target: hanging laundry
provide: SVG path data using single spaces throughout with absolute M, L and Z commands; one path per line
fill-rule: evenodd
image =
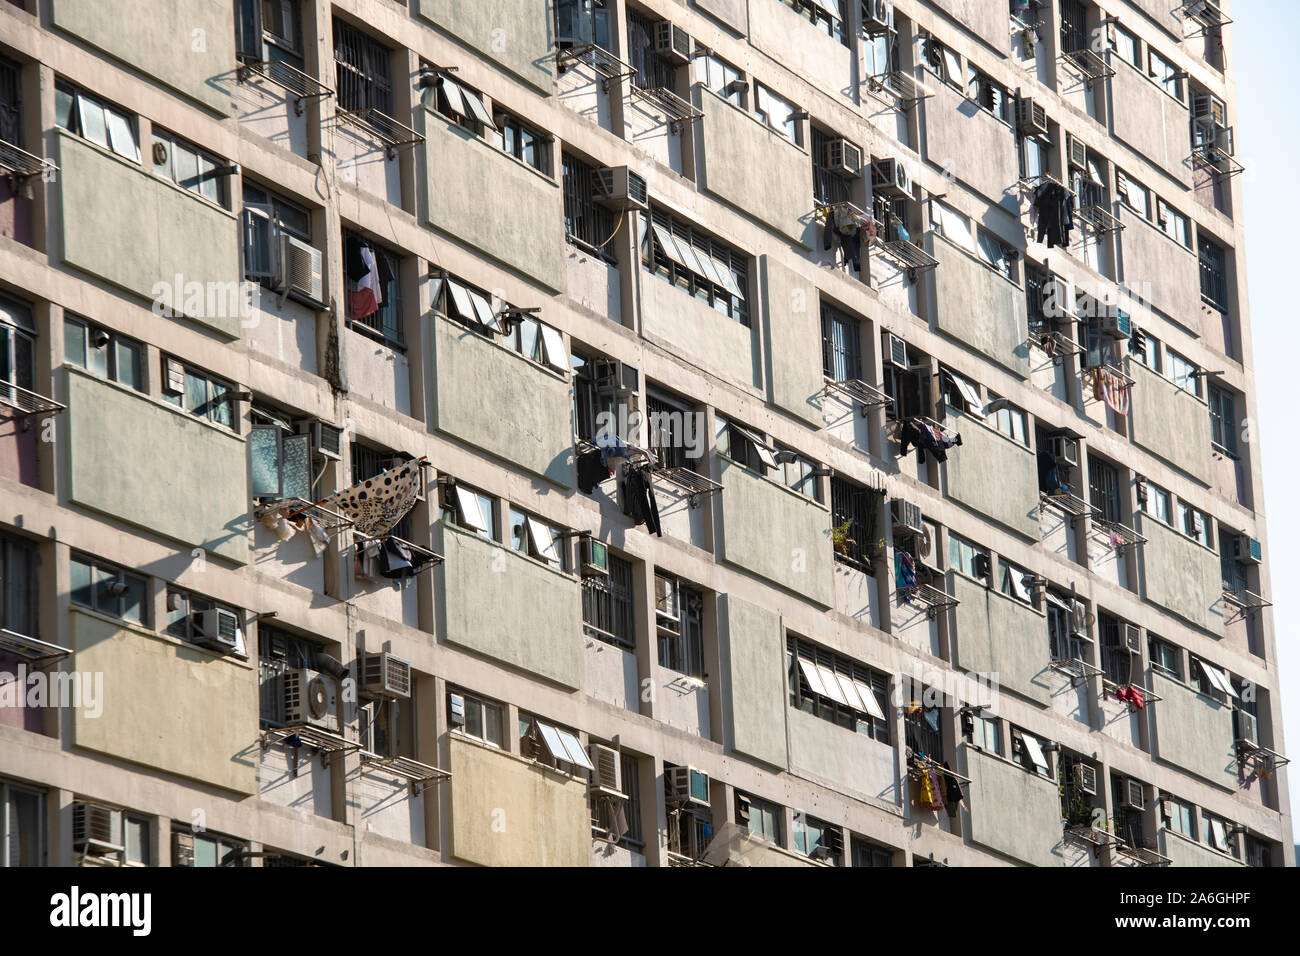
M 337 511 L 353 521 L 355 530 L 369 537 L 383 537 L 414 507 L 421 484 L 421 463 L 413 459 L 404 464 L 386 471 L 324 500 L 320 504 L 328 509 Z
M 912 598 L 918 593 L 919 589 L 915 568 L 915 560 L 910 553 L 899 550 L 895 554 L 896 572 L 896 587 L 903 592 L 904 598 L 910 605 Z
M 380 547 L 380 541 L 376 539 L 367 539 L 355 548 L 355 570 L 357 575 L 364 578 L 375 578 L 378 573 L 378 558 Z
M 611 475 L 611 471 L 604 462 L 605 452 L 601 449 L 593 449 L 579 455 L 577 459 L 577 474 L 578 486 L 583 493 L 590 494 L 598 484 L 608 479 Z
M 625 468 L 625 474 L 622 484 L 623 506 L 624 514 L 632 518 L 634 525 L 646 525 L 648 531 L 662 537 L 660 518 L 649 466 L 632 467 Z
M 1106 369 L 1099 369 L 1099 377 L 1101 384 L 1102 398 L 1108 407 L 1112 409 L 1117 415 L 1124 416 L 1128 414 L 1130 402 L 1130 391 L 1129 384 L 1125 382 L 1116 374 Z
M 919 420 L 907 420 L 899 429 L 900 454 L 905 457 L 911 445 L 916 447 L 918 463 L 925 463 L 927 449 L 940 463 L 947 460 L 947 450 L 955 445 L 962 445 L 961 434 L 950 435 L 942 429 Z
M 943 765 L 945 785 L 945 798 L 949 817 L 956 817 L 964 806 L 964 796 L 960 782 L 956 775 L 952 772 L 948 762 L 944 761 Z
M 1046 241 L 1048 248 L 1057 247 L 1068 248 L 1070 243 L 1070 233 L 1074 226 L 1075 199 L 1073 193 L 1061 184 L 1046 180 L 1037 189 L 1033 203 L 1037 213 L 1037 241 L 1041 242 Z
M 1039 449 L 1037 456 L 1038 475 L 1040 491 L 1050 495 L 1069 490 L 1061 483 L 1059 464 L 1055 456 L 1049 451 L 1045 449 Z
M 864 228 L 869 229 L 869 238 L 875 235 L 874 220 L 854 210 L 847 203 L 823 208 L 824 221 L 823 232 L 823 249 L 828 251 L 834 246 L 842 252 L 844 261 L 852 264 L 855 271 L 861 272 L 861 247 Z
M 304 527 L 316 557 L 323 555 L 328 546 L 329 537 L 320 521 L 310 517 L 304 519 Z
M 377 312 L 384 302 L 383 290 L 395 278 L 386 256 L 376 254 L 370 245 L 354 237 L 348 239 L 345 251 L 345 264 L 348 298 L 347 314 L 350 319 L 364 319 Z

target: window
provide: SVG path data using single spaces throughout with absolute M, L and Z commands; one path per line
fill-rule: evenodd
M 701 591 L 670 575 L 655 573 L 656 620 L 658 645 L 658 658 L 660 666 L 700 679 L 704 677 L 703 633 L 703 595 Z
M 790 634 L 787 638 L 787 670 L 791 707 L 813 715 L 886 744 L 890 743 L 888 690 L 889 682 L 887 675 Z
M 1116 174 L 1118 196 L 1123 204 L 1148 221 L 1151 217 L 1151 203 L 1149 190 L 1144 186 L 1121 171 L 1117 169 Z
M 151 824 L 148 819 L 126 814 L 124 818 L 125 865 L 143 867 L 151 865 L 153 857 L 152 850 Z
M 733 422 L 720 415 L 715 415 L 716 447 L 719 453 L 739 464 L 764 475 L 771 469 L 776 470 L 778 466 L 773 449 L 760 434 L 742 425 Z
M 1000 755 L 1002 751 L 1001 738 L 1001 721 L 995 717 L 986 717 L 976 714 L 971 716 L 972 722 L 971 743 L 989 753 Z
M 982 417 L 983 401 L 977 384 L 964 376 L 946 367 L 941 367 L 940 381 L 943 401 L 952 407 L 977 417 Z
M 948 536 L 949 540 L 949 555 L 950 569 L 962 573 L 968 577 L 983 580 L 987 575 L 987 571 L 981 572 L 981 565 L 987 566 L 989 555 L 987 549 L 980 547 L 960 536 L 950 532 Z
M 616 434 L 625 439 L 623 424 L 618 416 L 620 390 L 624 383 L 617 378 L 618 364 L 606 359 L 591 357 L 574 350 L 570 358 L 575 401 L 573 418 L 575 438 L 594 441 L 599 433 Z M 635 370 L 624 366 L 624 373 L 636 374 Z
M 1134 327 L 1129 340 L 1129 354 L 1137 361 L 1156 372 L 1161 373 L 1162 365 L 1159 342 L 1143 330 Z
M 654 34 L 658 17 L 646 16 L 629 9 L 627 20 L 628 28 L 628 64 L 635 70 L 630 79 L 635 88 L 646 90 L 665 89 L 671 92 L 675 86 L 676 64 L 659 54 L 655 49 Z
M 843 836 L 841 828 L 806 815 L 802 812 L 796 812 L 793 818 L 793 844 L 795 851 L 809 857 L 827 862 L 837 867 L 840 863 L 840 851 L 842 847 Z
M 1139 52 L 1138 41 L 1135 35 L 1117 24 L 1112 23 L 1110 27 L 1111 31 L 1111 47 L 1123 60 L 1136 67 L 1140 67 L 1141 63 Z
M 22 112 L 21 66 L 7 57 L 0 56 L 0 140 L 22 148 L 24 142 L 23 131 Z
M 650 216 L 642 216 L 641 253 L 645 268 L 720 312 L 747 326 L 750 320 L 747 308 L 748 268 L 746 256 L 687 223 L 659 210 L 654 210 Z
M 355 485 L 379 475 L 385 471 L 403 464 L 413 456 L 401 455 L 375 448 L 354 440 L 350 444 L 351 484 Z M 409 512 L 389 532 L 402 540 L 415 541 L 412 536 L 413 522 L 412 516 Z M 423 481 L 423 471 L 419 480 Z
M 510 546 L 512 550 L 530 555 L 561 571 L 566 569 L 566 540 L 563 536 L 564 530 L 512 506 L 509 510 Z
M 1028 446 L 1028 435 L 1027 417 L 1024 411 L 1014 406 L 1005 403 L 1000 407 L 991 411 L 987 417 L 987 421 L 997 430 L 1018 443 Z M 997 396 L 989 394 L 990 403 L 999 400 Z
M 893 853 L 888 849 L 854 837 L 851 842 L 854 867 L 875 867 L 882 868 L 893 867 Z
M 846 44 L 848 39 L 844 24 L 846 17 L 846 0 L 781 0 L 785 4 L 793 9 L 829 36 Z
M 1047 618 L 1051 659 L 1055 661 L 1074 661 L 1082 659 L 1082 638 L 1074 629 L 1074 610 L 1073 599 L 1055 594 L 1048 590 L 1045 599 L 1045 609 Z
M 1190 221 L 1188 217 L 1169 206 L 1163 199 L 1156 198 L 1157 224 L 1167 235 L 1190 250 L 1192 245 Z
M 794 144 L 801 145 L 797 115 L 798 111 L 795 105 L 761 84 L 755 84 L 756 94 L 755 114 L 759 120 Z
M 503 338 L 503 343 L 513 350 L 535 362 L 565 374 L 569 372 L 569 359 L 562 335 L 557 329 L 524 314 L 515 321 Z
M 1149 74 L 1168 94 L 1181 102 L 1183 98 L 1182 90 L 1183 78 L 1175 65 L 1153 50 L 1148 47 L 1149 63 Z
M 1247 565 L 1235 557 L 1235 543 L 1236 535 L 1220 526 L 1219 541 L 1222 577 L 1225 590 L 1238 591 L 1244 591 L 1249 590 L 1249 573 Z
M 1005 122 L 1011 122 L 1011 102 L 1007 89 L 982 71 L 971 65 L 968 68 L 967 97 L 979 104 L 984 109 Z
M 1232 393 L 1217 386 L 1210 386 L 1208 390 L 1209 408 L 1211 424 L 1212 442 L 1215 447 L 1234 457 L 1237 453 L 1237 421 L 1235 411 L 1235 400 Z
M 853 179 L 838 171 L 825 166 L 827 146 L 833 139 L 839 139 L 834 134 L 825 132 L 817 127 L 812 127 L 812 143 L 811 158 L 813 169 L 814 199 L 820 204 L 832 204 L 851 201 L 853 193 Z
M 831 477 L 831 506 L 835 553 L 836 560 L 847 560 L 868 568 L 880 538 L 880 518 L 884 497 L 884 491 L 865 488 L 836 475 Z
M 906 744 L 915 754 L 928 756 L 940 761 L 944 752 L 944 734 L 941 703 L 943 695 L 937 688 L 918 687 L 914 689 L 918 696 L 904 705 L 905 717 L 904 721 Z
M 155 125 L 152 132 L 153 145 L 153 169 L 155 174 L 224 208 L 228 208 L 227 171 L 230 165 L 215 155 L 176 137 Z
M 445 521 L 476 533 L 491 540 L 497 540 L 495 498 L 454 480 L 447 481 L 439 480 L 442 487 L 442 516 Z
M 503 708 L 500 704 L 480 698 L 458 690 L 448 690 L 448 709 L 449 725 L 458 732 L 497 747 L 504 746 L 503 725 Z
M 978 253 L 980 260 L 1005 277 L 1014 281 L 1012 267 L 1013 257 L 1017 254 L 1010 246 L 995 237 L 981 227 L 977 231 Z
M 593 182 L 596 171 L 594 167 L 565 151 L 562 155 L 562 167 L 566 238 L 570 243 L 595 254 L 612 264 L 616 261 L 613 248 L 610 244 L 616 233 L 615 215 L 611 210 L 596 201 Z
M 1196 839 L 1195 832 L 1192 825 L 1192 806 L 1184 801 L 1167 795 L 1162 794 L 1161 805 L 1161 814 L 1163 826 L 1168 829 L 1194 840 Z
M 1121 520 L 1118 470 L 1112 465 L 1099 459 L 1089 457 L 1088 470 L 1090 503 L 1101 511 L 1101 517 L 1106 521 L 1117 522 Z
M 747 826 L 750 834 L 765 840 L 777 846 L 781 845 L 781 835 L 782 809 L 777 804 L 737 791 L 735 799 L 737 820 L 743 826 Z
M 347 314 L 351 327 L 365 334 L 373 334 L 397 349 L 404 348 L 404 333 L 402 311 L 402 293 L 400 280 L 401 254 L 372 242 L 357 234 L 345 229 L 343 234 L 345 253 L 345 277 L 349 291 Z M 367 249 L 373 260 L 373 266 L 366 260 Z
M 579 769 L 594 770 L 592 765 L 576 734 L 572 731 L 552 724 L 520 711 L 518 726 L 522 754 L 526 757 L 563 771 L 573 773 Z
M 923 30 L 920 34 L 923 41 L 923 65 L 944 83 L 958 90 L 962 90 L 962 73 L 960 56 Z
M 607 0 L 556 0 L 554 9 L 557 41 L 561 47 L 567 47 L 594 44 L 606 50 L 612 50 L 609 10 L 606 5 Z
M 824 302 L 821 304 L 823 371 L 829 381 L 846 381 L 863 379 L 859 334 L 861 329 L 859 320 Z
M 345 111 L 361 111 L 371 109 L 392 117 L 393 111 L 390 50 L 360 30 L 336 17 L 333 22 L 334 48 L 337 82 L 337 100 L 339 109 Z
M 1227 258 L 1223 247 L 1198 233 L 1198 247 L 1199 253 L 1202 300 L 1222 312 L 1227 312 L 1228 305 Z
M 744 108 L 747 86 L 739 70 L 730 64 L 710 53 L 696 58 L 697 70 L 697 82 L 701 82 L 709 89 L 739 108 Z
M 288 631 L 265 624 L 258 624 L 258 648 L 260 719 L 263 726 L 282 727 L 286 722 L 284 676 L 287 671 L 310 669 L 317 669 L 317 655 L 322 652 L 320 646 L 315 642 Z
M 56 85 L 56 125 L 64 129 L 136 163 L 141 161 L 136 117 L 102 101 L 84 91 L 59 81 Z
M 624 815 L 626 827 L 623 839 L 632 845 L 644 846 L 641 817 L 642 809 L 639 774 L 639 761 L 632 755 L 623 751 L 620 755 L 622 789 L 627 798 Z
M 64 331 L 66 361 L 101 377 L 141 391 L 145 388 L 141 370 L 143 350 L 142 343 L 65 312 Z M 0 342 L 4 342 L 5 326 L 0 323 Z M 0 354 L 0 366 L 5 358 Z
M 1245 839 L 1247 865 L 1254 867 L 1268 867 L 1272 865 L 1272 855 L 1269 845 L 1264 841 L 1250 834 L 1246 834 Z
M 603 642 L 629 649 L 635 648 L 634 568 L 631 562 L 610 552 L 608 556 L 609 572 L 607 576 L 590 576 L 583 579 L 583 616 L 585 633 Z
M 1125 625 L 1112 615 L 1103 612 L 1098 614 L 1098 631 L 1100 647 L 1100 662 L 1106 680 L 1118 685 L 1129 685 L 1137 676 L 1134 657 L 1124 642 L 1123 633 Z
M 1004 558 L 1000 562 L 1002 571 L 1000 583 L 1000 589 L 1001 593 L 1027 604 L 1033 604 L 1032 585 L 1034 575 L 1009 563 Z
M 550 146 L 551 138 L 524 121 L 510 114 L 499 113 L 496 118 L 496 130 L 488 135 L 488 140 L 508 154 L 545 175 L 550 175 Z
M 778 460 L 778 469 L 777 479 L 797 493 L 817 502 L 821 502 L 821 490 L 817 472 L 820 466 L 791 449 L 781 448 L 776 450 L 776 456 Z
M 417 751 L 416 740 L 416 698 L 414 694 L 410 699 L 375 699 L 357 707 L 359 741 L 364 749 L 381 757 L 398 757 L 415 759 Z
M 1181 650 L 1169 642 L 1154 636 L 1149 638 L 1149 657 L 1153 667 L 1178 680 L 1182 680 Z
M 432 310 L 482 333 L 504 333 L 501 311 L 493 300 L 492 294 L 443 271 L 435 274 L 435 283 L 432 295 Z
M 166 619 L 165 632 L 190 643 L 195 643 L 201 635 L 201 616 L 203 612 L 216 609 L 225 611 L 235 616 L 237 620 L 237 629 L 242 635 L 243 627 L 243 615 L 241 611 L 229 605 L 216 602 L 206 597 L 174 587 L 168 587 L 166 601 Z
M 311 215 L 306 209 L 268 190 L 246 182 L 243 187 L 243 248 L 245 277 L 271 287 L 278 285 L 279 275 L 280 242 L 283 235 L 288 235 L 310 244 L 312 236 Z
M 437 111 L 452 123 L 461 127 L 476 137 L 483 136 L 499 147 L 504 147 L 504 136 L 489 113 L 481 93 L 442 71 L 435 75 L 435 103 Z M 434 70 L 432 66 L 426 66 L 426 70 Z
M 1018 153 L 1020 176 L 1025 179 L 1038 178 L 1049 172 L 1050 157 L 1052 146 L 1050 141 L 1039 136 L 1034 136 L 1018 134 Z
M 649 449 L 663 467 L 683 467 L 698 471 L 701 464 L 702 426 L 703 415 L 689 410 L 666 398 L 651 393 L 646 396 L 646 416 L 648 423 L 648 441 Z
M 1188 536 L 1206 545 L 1210 545 L 1210 520 L 1208 515 L 1180 500 L 1177 505 L 1178 513 L 1178 529 Z
M 1146 486 L 1145 501 L 1139 493 L 1139 502 L 1143 512 L 1167 524 L 1172 524 L 1171 498 L 1168 491 L 1147 482 Z
M 1232 696 L 1236 695 L 1229 673 L 1209 662 L 1189 653 L 1188 658 L 1189 663 L 1188 684 L 1199 693 L 1224 703 Z
M 1037 737 L 1016 727 L 1011 727 L 1011 737 L 1013 744 L 1013 757 L 1024 769 L 1048 778 L 1052 778 L 1052 771 L 1044 747 L 1043 741 Z
M 3 815 L 0 825 L 0 867 L 36 867 L 46 865 L 46 850 L 44 808 L 46 794 L 41 791 L 19 786 L 0 780 L 0 811 Z
M 72 603 L 111 616 L 147 625 L 149 620 L 150 589 L 146 578 L 106 564 L 86 556 L 74 554 L 70 562 L 70 599 Z
M 35 346 L 37 334 L 28 305 L 0 296 L 0 396 L 8 397 L 11 391 L 2 385 L 11 385 L 33 391 L 35 384 Z
M 232 401 L 226 396 L 233 391 L 233 386 L 218 379 L 201 370 L 164 355 L 161 357 L 164 400 L 195 415 L 232 430 L 236 427 Z
M 236 32 L 239 57 L 247 60 L 284 62 L 301 71 L 304 65 L 303 54 L 301 12 L 298 0 L 236 0 Z
M 193 838 L 193 866 L 201 868 L 230 867 L 243 867 L 247 865 L 243 855 L 246 851 L 246 846 L 231 839 L 212 835 L 194 833 Z
M 37 555 L 34 547 L 20 538 L 0 534 L 0 628 L 27 637 L 37 637 Z
M 272 408 L 254 405 L 251 414 L 251 430 L 248 437 L 251 489 L 253 497 L 277 499 L 299 499 L 305 502 L 314 501 L 310 434 L 298 434 L 288 416 Z
M 969 218 L 946 204 L 936 200 L 930 203 L 932 230 L 973 255 L 977 249 Z
M 1201 376 L 1199 367 L 1171 349 L 1166 349 L 1168 360 L 1170 378 L 1177 387 L 1200 397 L 1201 393 Z
M 1060 48 L 1063 53 L 1072 53 L 1089 49 L 1090 41 L 1087 26 L 1087 7 L 1083 0 L 1060 0 Z
M 1237 841 L 1229 835 L 1232 825 L 1226 820 L 1202 810 L 1200 814 L 1201 822 L 1201 837 L 1203 842 L 1213 848 L 1239 858 L 1239 852 Z

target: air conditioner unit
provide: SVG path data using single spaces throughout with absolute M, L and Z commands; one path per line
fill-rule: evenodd
M 316 304 L 323 300 L 323 255 L 320 250 L 293 236 L 282 233 L 279 263 L 280 274 L 278 283 L 280 291 L 305 297 Z
M 342 429 L 330 424 L 316 421 L 311 423 L 311 441 L 313 450 L 316 455 L 333 460 L 341 460 L 342 446 Z
M 891 158 L 872 162 L 872 193 L 894 198 L 912 198 L 912 184 L 911 179 L 905 168 L 899 160 Z
M 1017 100 L 1016 107 L 1016 122 L 1018 132 L 1028 135 L 1049 136 L 1048 120 L 1045 108 L 1031 97 L 1022 97 Z
M 625 166 L 604 167 L 593 170 L 593 187 L 598 201 L 619 211 L 625 211 L 631 209 L 648 210 L 648 193 L 645 179 Z
M 709 792 L 709 777 L 703 772 L 688 766 L 675 766 L 666 769 L 667 787 L 670 801 L 677 806 L 691 806 L 708 807 L 710 803 Z
M 236 649 L 239 645 L 239 618 L 232 612 L 221 609 L 211 609 L 195 613 L 194 620 L 197 631 L 194 642 L 203 646 L 228 652 Z
M 844 138 L 829 139 L 825 144 L 824 157 L 824 162 L 827 169 L 850 176 L 858 176 L 861 171 L 863 159 L 862 149 Z
M 302 724 L 330 731 L 337 731 L 339 718 L 337 686 L 333 677 L 308 669 L 287 670 L 284 675 L 285 711 L 285 721 L 289 724 Z
M 692 49 L 692 39 L 687 32 L 670 21 L 664 20 L 654 24 L 654 49 L 657 54 L 669 60 L 680 63 L 690 62 Z
M 1208 119 L 1214 126 L 1227 127 L 1226 103 L 1215 95 L 1206 93 L 1207 94 L 1194 94 L 1192 98 L 1192 117 L 1197 120 Z
M 1237 738 L 1258 747 L 1258 731 L 1256 717 L 1242 710 L 1236 710 Z
M 1193 509 L 1188 508 L 1184 513 L 1184 527 L 1185 533 L 1191 536 L 1199 537 L 1203 536 L 1205 528 L 1205 522 L 1201 513 Z
M 1077 467 L 1079 463 L 1078 441 L 1066 435 L 1057 435 L 1049 438 L 1049 450 L 1059 463 Z
M 1236 560 L 1250 564 L 1260 564 L 1262 560 L 1262 547 L 1259 541 L 1245 534 L 1239 534 L 1233 540 L 1233 553 Z
M 989 555 L 985 554 L 976 554 L 974 561 L 974 570 L 977 577 L 988 578 L 991 573 L 991 559 Z
M 582 539 L 580 543 L 581 555 L 581 572 L 583 577 L 606 577 L 609 573 L 608 549 L 606 544 L 593 538 L 587 537 Z
M 168 394 L 183 395 L 185 391 L 185 379 L 184 366 L 180 361 L 169 358 L 166 362 L 166 374 L 163 386 L 163 391 Z
M 172 834 L 172 844 L 171 865 L 178 867 L 193 867 L 195 863 L 195 842 L 193 834 L 176 832 Z
M 906 343 L 900 338 L 888 332 L 883 332 L 884 359 L 887 363 L 903 369 L 909 368 Z
M 901 499 L 892 499 L 891 506 L 895 531 L 900 529 L 919 534 L 924 533 L 923 514 L 920 505 Z
M 1123 625 L 1123 637 L 1124 647 L 1131 653 L 1140 653 L 1141 647 L 1141 631 L 1138 626 L 1127 623 Z
M 1070 165 L 1087 170 L 1087 149 L 1085 144 L 1070 134 L 1067 134 L 1068 150 L 1069 161 Z
M 1144 787 L 1142 782 L 1128 777 L 1125 781 L 1124 790 L 1121 799 L 1121 807 L 1137 810 L 1145 810 Z
M 890 31 L 894 29 L 894 9 L 892 3 L 887 0 L 868 0 L 863 5 L 863 29 L 868 32 Z
M 409 662 L 385 652 L 366 653 L 361 662 L 361 688 L 364 692 L 374 696 L 389 698 L 409 698 L 411 694 L 411 668 Z
M 1128 339 L 1132 333 L 1132 327 L 1131 318 L 1128 313 L 1108 307 L 1098 319 L 1098 331 L 1103 335 L 1117 340 L 1122 339 Z
M 620 754 L 618 750 L 604 745 L 592 743 L 589 747 L 589 753 L 593 769 L 589 777 L 591 789 L 604 794 L 620 798 L 627 798 L 622 788 Z
M 1080 762 L 1073 765 L 1073 781 L 1080 792 L 1095 796 L 1097 792 L 1097 775 L 1096 768 L 1089 764 Z
M 75 803 L 73 809 L 73 842 L 75 851 L 97 856 L 109 855 L 125 851 L 122 811 L 92 803 Z
M 637 393 L 639 382 L 639 374 L 637 369 L 618 360 L 601 358 L 594 361 L 593 374 L 597 391 L 602 394 L 611 395 L 617 398 L 626 398 Z

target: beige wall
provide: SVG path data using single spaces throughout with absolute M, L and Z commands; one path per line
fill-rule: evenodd
M 1063 865 L 1058 849 L 1062 839 L 1060 801 L 1057 783 L 994 755 L 982 753 L 967 744 L 961 748 L 965 774 L 972 779 L 966 797 L 968 811 L 966 817 L 973 842 L 1032 866 L 1051 867 Z
M 721 595 L 719 599 L 719 654 L 723 669 L 722 688 L 725 739 L 729 748 L 774 766 L 786 767 L 787 753 L 784 707 L 775 706 L 785 695 L 785 645 L 781 617 L 776 613 L 730 595 Z
M 478 0 L 470 4 L 457 0 L 417 0 L 415 6 L 418 13 L 460 42 L 488 57 L 539 90 L 548 93 L 554 84 L 550 58 L 552 51 L 551 0 Z
M 1046 617 L 1031 607 L 1004 595 L 995 589 L 988 589 L 961 574 L 951 573 L 951 593 L 960 603 L 954 613 L 956 629 L 953 658 L 956 665 L 974 674 L 994 676 L 1002 689 L 1012 691 L 1045 706 L 1049 702 L 1051 689 L 1049 680 L 1050 646 Z
M 1208 407 L 1204 402 L 1140 363 L 1129 362 L 1129 373 L 1134 379 L 1129 420 L 1134 442 L 1177 467 L 1205 485 L 1210 483 L 1211 438 Z
M 1139 550 L 1143 585 L 1142 594 L 1147 600 L 1216 635 L 1222 635 L 1224 611 L 1221 562 L 1217 553 L 1153 518 L 1140 514 L 1138 518 L 1138 529 L 1148 540 Z
M 822 341 L 820 307 L 817 289 L 805 279 L 770 256 L 762 256 L 760 260 L 768 397 L 773 404 L 818 427 L 822 424 L 821 395 L 824 382 L 821 346 Z
M 944 470 L 947 496 L 1027 538 L 1036 540 L 1040 532 L 1038 505 L 1039 499 L 1036 464 L 1030 449 L 977 420 L 950 407 L 945 425 L 957 429 L 963 443 L 948 450 Z
M 925 235 L 926 248 L 941 264 L 927 273 L 925 279 L 930 295 L 935 329 L 968 345 L 1021 378 L 1029 378 L 1028 325 L 1024 290 L 945 238 L 931 231 Z
M 1158 672 L 1152 672 L 1150 687 L 1162 698 L 1150 706 L 1154 740 L 1153 755 L 1162 761 L 1181 767 L 1223 788 L 1235 791 L 1237 787 L 1236 756 L 1233 736 L 1231 707 L 1198 693 L 1190 687 Z

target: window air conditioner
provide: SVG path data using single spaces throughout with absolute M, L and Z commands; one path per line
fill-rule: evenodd
M 408 662 L 386 652 L 366 653 L 361 662 L 361 688 L 364 692 L 374 696 L 389 698 L 409 698 L 411 694 L 411 668 Z
M 1144 788 L 1142 782 L 1128 777 L 1125 781 L 1124 790 L 1121 799 L 1121 806 L 1129 809 L 1140 810 L 1145 810 Z
M 1260 564 L 1262 560 L 1262 547 L 1260 542 L 1245 534 L 1235 536 L 1233 540 L 1233 552 L 1236 560 L 1249 564 Z
M 1206 93 L 1207 94 L 1194 94 L 1192 98 L 1192 115 L 1194 119 L 1199 120 L 1205 119 L 1215 126 L 1220 127 L 1227 127 L 1226 103 L 1215 95 Z
M 198 632 L 194 641 L 202 646 L 227 652 L 235 650 L 239 644 L 239 627 L 238 617 L 232 612 L 221 609 L 212 609 L 196 613 L 193 618 Z
M 1097 777 L 1096 768 L 1086 763 L 1076 763 L 1073 767 L 1073 778 L 1079 791 L 1086 794 L 1095 796 L 1097 792 Z
M 330 424 L 317 421 L 311 423 L 311 441 L 313 450 L 316 455 L 333 460 L 341 460 L 342 444 L 342 429 Z
M 891 506 L 895 531 L 900 529 L 919 534 L 924 534 L 923 514 L 920 506 L 902 499 L 892 499 Z
M 666 20 L 657 22 L 654 26 L 654 48 L 656 53 L 662 57 L 678 63 L 686 63 L 691 60 L 692 40 L 687 31 Z
M 843 138 L 829 139 L 825 144 L 824 163 L 827 169 L 849 176 L 858 176 L 861 171 L 863 156 L 861 148 Z
M 122 852 L 124 848 L 122 811 L 92 803 L 75 803 L 73 810 L 73 842 L 75 851 L 96 856 L 109 855 Z
M 1127 623 L 1123 625 L 1123 639 L 1125 648 L 1130 652 L 1135 654 L 1140 653 L 1141 647 L 1141 632 L 1138 626 Z
M 604 204 L 621 212 L 631 209 L 648 210 L 648 193 L 645 179 L 625 166 L 604 167 L 593 170 L 593 187 L 597 200 Z
M 891 158 L 872 162 L 872 193 L 893 198 L 912 198 L 912 183 L 909 175 L 900 161 Z
M 1184 529 L 1186 534 L 1199 538 L 1204 535 L 1205 527 L 1205 522 L 1201 513 L 1189 508 L 1184 513 Z
M 976 554 L 974 561 L 974 570 L 977 577 L 988 578 L 991 574 L 991 559 L 989 555 L 985 554 Z
M 869 32 L 876 32 L 894 30 L 894 11 L 892 3 L 887 0 L 868 0 L 863 5 L 863 29 Z
M 1087 150 L 1086 145 L 1071 134 L 1067 134 L 1068 148 L 1068 153 L 1070 165 L 1087 170 Z
M 288 724 L 304 724 L 321 729 L 337 732 L 339 715 L 336 683 L 333 678 L 315 671 L 306 669 L 295 669 L 284 672 L 285 720 Z
M 585 537 L 580 541 L 581 555 L 581 572 L 583 577 L 606 577 L 609 573 L 608 549 L 606 544 L 593 538 Z
M 596 359 L 594 363 L 593 374 L 597 391 L 603 394 L 610 394 L 617 398 L 626 398 L 636 393 L 639 380 L 639 374 L 636 368 L 615 359 Z
M 626 799 L 622 786 L 620 754 L 618 750 L 604 745 L 592 743 L 589 747 L 590 758 L 594 769 L 589 776 L 591 789 L 607 795 Z
M 900 338 L 888 332 L 884 332 L 884 357 L 886 362 L 902 369 L 909 369 L 906 343 Z
M 1128 313 L 1115 309 L 1107 308 L 1099 318 L 1098 329 L 1100 333 L 1113 339 L 1128 339 L 1132 333 L 1132 327 L 1131 318 Z
M 1032 136 L 1036 135 L 1045 137 L 1049 135 L 1048 121 L 1045 108 L 1038 102 L 1028 96 L 1017 99 L 1016 108 L 1016 114 L 1017 132 Z
M 1258 747 L 1258 734 L 1256 718 L 1252 715 L 1242 710 L 1235 710 L 1236 720 L 1237 738 Z
M 194 835 L 187 833 L 176 832 L 172 834 L 172 844 L 171 865 L 175 867 L 193 867 L 195 863 L 195 856 Z
M 291 235 L 282 234 L 279 261 L 280 274 L 278 278 L 280 291 L 308 299 L 313 303 L 320 303 L 323 298 L 323 256 L 320 250 Z
M 707 774 L 688 766 L 675 766 L 666 769 L 666 776 L 670 801 L 677 806 L 691 806 L 708 807 L 710 803 L 709 792 L 709 779 Z
M 1079 463 L 1078 441 L 1066 435 L 1059 435 L 1049 438 L 1049 450 L 1059 463 L 1077 467 Z

